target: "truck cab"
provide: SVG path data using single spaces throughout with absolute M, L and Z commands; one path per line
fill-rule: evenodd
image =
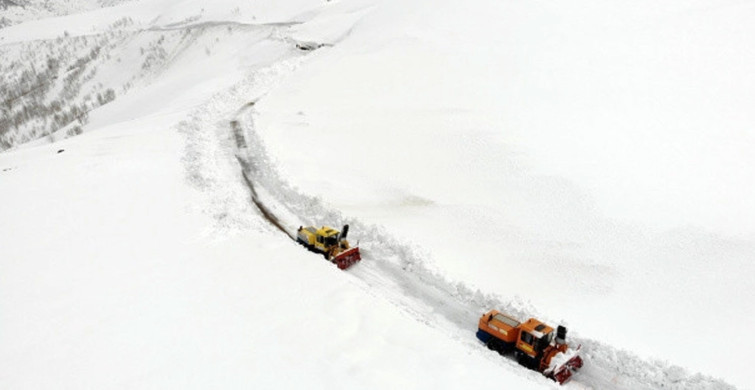
M 315 232 L 315 238 L 314 246 L 318 251 L 323 252 L 327 252 L 329 249 L 338 244 L 339 231 L 332 228 L 323 226 Z
M 516 343 L 516 348 L 518 351 L 518 359 L 520 364 L 532 368 L 537 368 L 544 355 L 545 349 L 550 346 L 554 336 L 554 329 L 538 320 L 531 318 L 520 326 L 519 338 Z

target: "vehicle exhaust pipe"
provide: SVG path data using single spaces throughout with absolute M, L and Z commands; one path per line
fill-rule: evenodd
M 557 328 L 556 342 L 559 344 L 565 344 L 566 342 L 565 340 L 567 332 L 567 328 L 561 325 L 560 324 Z

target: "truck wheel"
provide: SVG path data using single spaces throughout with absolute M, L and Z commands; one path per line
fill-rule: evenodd
M 515 357 L 518 363 L 519 364 L 526 367 L 527 365 L 524 356 L 521 352 L 517 351 L 516 353 L 515 351 Z
M 530 369 L 535 369 L 536 367 L 535 363 L 535 359 L 534 359 L 527 355 L 520 352 L 518 354 L 518 359 L 517 359 L 519 364 Z

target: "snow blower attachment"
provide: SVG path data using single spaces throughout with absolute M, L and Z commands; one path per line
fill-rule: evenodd
M 349 228 L 348 224 L 344 226 L 341 232 L 329 227 L 324 226 L 319 229 L 312 227 L 300 227 L 297 231 L 297 242 L 307 248 L 311 251 L 323 254 L 326 259 L 336 264 L 340 270 L 346 269 L 362 259 L 358 247 L 351 247 L 346 239 Z
M 537 371 L 561 384 L 569 380 L 575 371 L 582 367 L 583 362 L 579 354 L 582 345 L 573 350 L 565 341 L 567 329 L 559 325 L 555 333 L 553 328 L 531 317 L 526 323 L 522 323 L 508 315 L 492 309 L 480 318 L 477 334 L 477 338 L 487 345 L 489 349 L 497 351 L 501 354 L 513 353 L 519 363 L 524 366 Z

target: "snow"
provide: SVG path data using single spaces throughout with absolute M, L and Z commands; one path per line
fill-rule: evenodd
M 0 154 L 0 238 L 0 362 L 1 388 L 163 388 L 167 387 L 460 388 L 496 384 L 517 389 L 558 388 L 555 383 L 487 350 L 473 336 L 480 313 L 495 307 L 524 321 L 531 316 L 569 327 L 568 343 L 581 344 L 585 365 L 564 388 L 626 389 L 754 387 L 746 372 L 753 338 L 740 337 L 734 348 L 716 336 L 753 328 L 755 229 L 755 160 L 751 157 L 755 52 L 750 44 L 755 9 L 743 2 L 601 2 L 585 0 L 570 3 L 359 0 L 262 2 L 163 0 L 123 2 L 106 9 L 73 2 L 65 16 L 33 20 L 0 29 L 0 48 L 9 55 L 26 42 L 55 39 L 65 34 L 105 34 L 115 21 L 130 18 L 129 34 L 112 53 L 123 61 L 101 61 L 97 82 L 119 86 L 136 74 L 132 87 L 92 113 L 83 134 L 48 144 L 43 140 Z M 254 194 L 292 235 L 298 225 L 350 225 L 350 242 L 359 242 L 364 260 L 345 272 L 300 248 L 265 220 L 254 204 L 242 168 L 254 186 Z M 139 50 L 167 31 L 180 31 L 162 45 L 170 53 L 163 64 L 137 73 Z M 323 45 L 314 51 L 297 50 L 296 43 Z
M 575 348 L 570 348 L 563 352 L 558 352 L 552 357 L 548 367 L 544 372 L 548 373 L 552 373 L 556 369 L 561 367 L 572 359 L 579 355 L 579 347 Z
M 22 165 L 5 182 L 17 189 L 16 196 L 29 198 L 40 192 L 56 194 L 45 202 L 16 202 L 13 209 L 3 208 L 3 220 L 30 221 L 25 224 L 3 225 L 3 239 L 15 244 L 4 255 L 2 279 L 3 388 L 160 387 L 205 388 L 254 386 L 376 388 L 387 385 L 413 388 L 480 381 L 486 371 L 496 370 L 495 360 L 471 354 L 472 363 L 445 357 L 470 355 L 468 349 L 395 311 L 388 302 L 372 296 L 335 268 L 325 267 L 252 218 L 247 218 L 247 235 L 212 241 L 196 228 L 208 223 L 202 213 L 186 212 L 194 201 L 181 174 L 180 147 L 176 133 L 162 128 L 142 133 L 110 131 L 63 147 L 67 150 L 59 155 L 50 147 L 35 150 L 33 161 Z M 432 343 L 436 352 L 417 362 L 415 352 Z M 544 387 L 516 377 L 511 382 L 522 388 Z M 28 219 L 35 213 L 44 213 L 46 220 Z M 430 370 L 427 377 L 413 375 L 418 370 Z M 113 143 L 111 137 L 127 137 Z

